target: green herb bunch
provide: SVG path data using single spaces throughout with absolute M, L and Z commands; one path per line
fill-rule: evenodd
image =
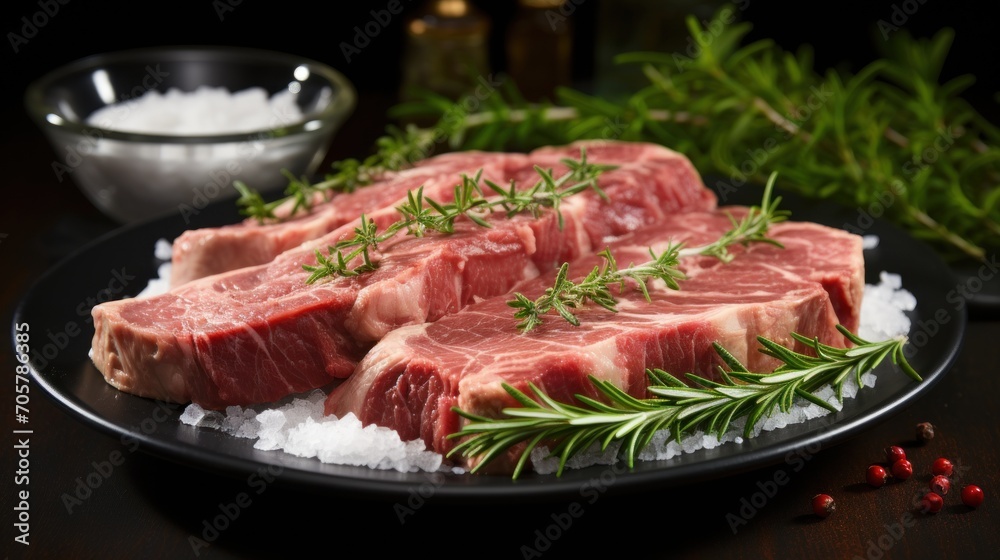
M 830 200 L 859 210 L 855 231 L 864 232 L 873 218 L 886 217 L 936 246 L 947 258 L 983 259 L 988 249 L 1000 247 L 1000 131 L 960 97 L 974 79 L 968 75 L 940 84 L 941 73 L 954 35 L 945 29 L 931 39 L 914 39 L 901 29 L 884 44 L 883 56 L 855 73 L 816 70 L 809 47 L 794 53 L 784 51 L 769 39 L 743 44 L 751 24 L 735 23 L 713 31 L 712 41 L 701 41 L 697 57 L 678 52 L 641 52 L 620 54 L 618 63 L 634 66 L 646 84 L 623 98 L 603 98 L 572 89 L 559 89 L 554 103 L 528 104 L 509 80 L 482 101 L 476 113 L 461 112 L 454 101 L 428 92 L 391 110 L 390 117 L 433 120 L 434 125 L 393 128 L 377 142 L 377 153 L 366 159 L 339 162 L 324 182 L 313 186 L 300 179 L 291 182 L 287 200 L 296 200 L 296 211 L 308 211 L 307 194 L 354 189 L 433 152 L 459 149 L 521 150 L 584 139 L 611 139 L 657 142 L 688 155 L 703 173 L 722 176 L 715 186 L 723 198 L 747 182 L 763 183 L 773 171 L 781 175 L 779 186 L 813 198 Z M 267 204 L 245 193 L 241 200 L 246 214 L 269 220 Z M 692 16 L 687 25 L 694 38 L 709 37 L 709 32 Z
M 603 99 L 565 88 L 558 93 L 557 106 L 527 106 L 508 95 L 502 108 L 490 110 L 494 122 L 512 121 L 506 128 L 491 128 L 487 123 L 467 132 L 461 146 L 497 149 L 535 137 L 561 143 L 586 138 L 603 138 L 613 131 L 620 140 L 659 142 L 688 155 L 701 171 L 723 176 L 715 186 L 723 198 L 749 181 L 761 183 L 774 171 L 781 176 L 779 187 L 860 209 L 855 229 L 863 231 L 873 218 L 886 216 L 954 257 L 982 259 L 988 247 L 997 247 L 1000 234 L 1000 130 L 987 121 L 959 96 L 974 80 L 967 76 L 940 85 L 939 76 L 954 35 L 946 29 L 930 40 L 916 40 L 899 31 L 885 47 L 885 56 L 853 74 L 831 71 L 821 74 L 813 68 L 811 50 L 787 53 L 767 39 L 740 46 L 751 24 L 742 22 L 725 28 L 693 58 L 680 53 L 626 53 L 617 58 L 619 63 L 637 65 L 649 84 L 622 100 Z M 693 37 L 708 33 L 693 17 L 687 22 Z M 420 106 L 411 103 L 405 114 L 416 114 Z

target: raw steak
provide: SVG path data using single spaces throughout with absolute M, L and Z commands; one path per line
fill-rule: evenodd
M 410 169 L 391 174 L 382 180 L 352 193 L 335 195 L 330 201 L 316 204 L 310 212 L 284 222 L 261 224 L 254 218 L 236 224 L 214 228 L 205 228 L 186 231 L 173 242 L 171 285 L 175 287 L 198 278 L 269 262 L 282 252 L 319 237 L 355 220 L 363 213 L 392 208 L 405 199 L 407 191 L 423 186 L 427 195 L 438 200 L 450 200 L 453 188 L 462 173 L 472 174 L 482 167 L 485 177 L 502 180 L 511 174 L 506 168 L 519 169 L 527 165 L 525 156 L 517 154 L 497 154 L 482 152 L 466 152 L 433 157 Z M 275 210 L 277 216 L 287 216 L 291 209 L 290 203 Z
M 688 257 L 682 264 L 688 277 L 677 292 L 656 281 L 650 284 L 651 303 L 635 290 L 622 295 L 616 315 L 590 303 L 577 313 L 583 325 L 574 327 L 552 312 L 535 331 L 519 333 L 506 295 L 489 299 L 433 323 L 404 327 L 389 334 L 366 355 L 353 376 L 334 390 L 326 401 L 326 412 L 340 416 L 352 412 L 366 424 L 376 424 L 397 430 L 404 441 L 420 438 L 434 451 L 445 453 L 456 443 L 446 437 L 460 428 L 461 418 L 450 409 L 454 406 L 481 416 L 496 417 L 503 408 L 518 404 L 500 387 L 503 381 L 529 394 L 527 383 L 532 382 L 555 399 L 571 403 L 576 393 L 597 397 L 587 375 L 609 380 L 636 397 L 647 397 L 645 368 L 661 368 L 679 377 L 688 371 L 716 379 L 719 361 L 711 345 L 717 341 L 754 371 L 771 371 L 777 361 L 756 351 L 758 334 L 784 344 L 794 344 L 788 333 L 793 331 L 842 348 L 846 342 L 835 327 L 838 322 L 856 331 L 863 288 L 863 261 L 860 237 L 814 224 L 789 222 L 774 226 L 771 234 L 786 246 L 782 249 L 763 244 L 733 250 L 738 256 L 728 265 L 706 257 Z M 721 212 L 687 214 L 623 238 L 611 246 L 620 266 L 649 261 L 648 246 L 659 252 L 669 240 L 684 240 L 692 247 L 712 241 L 731 226 Z M 534 299 L 553 283 L 552 272 L 515 289 Z M 572 263 L 569 275 L 581 278 L 602 261 L 594 256 Z
M 209 408 L 274 401 L 289 394 L 322 386 L 336 378 L 349 376 L 370 346 L 395 328 L 437 320 L 479 299 L 506 293 L 517 284 L 602 247 L 607 234 L 630 224 L 639 225 L 681 212 L 714 208 L 715 198 L 703 185 L 688 161 L 664 148 L 649 147 L 648 151 L 671 155 L 662 160 L 634 161 L 601 176 L 600 185 L 610 198 L 610 203 L 589 191 L 565 200 L 561 209 L 566 223 L 562 231 L 553 212 L 503 219 L 499 213 L 490 218 L 494 227 L 486 229 L 460 219 L 454 235 L 433 235 L 420 239 L 399 235 L 381 245 L 379 269 L 371 273 L 306 285 L 302 265 L 315 263 L 313 251 L 353 235 L 354 223 L 280 255 L 270 263 L 199 279 L 154 298 L 111 302 L 94 307 L 94 362 L 110 384 L 130 393 L 176 402 L 194 402 Z M 387 210 L 371 215 L 384 222 Z
M 634 182 L 635 192 L 623 192 L 621 203 L 639 205 L 651 203 L 641 191 L 641 183 L 654 180 L 653 174 L 675 173 L 679 180 L 692 180 L 696 183 L 675 191 L 675 199 L 666 200 L 663 209 L 671 211 L 695 204 L 706 209 L 714 207 L 714 197 L 701 187 L 697 174 L 692 174 L 689 161 L 678 153 L 654 144 L 598 141 L 587 141 L 560 147 L 541 148 L 527 155 L 510 153 L 466 152 L 440 155 L 420 163 L 413 168 L 393 174 L 382 181 L 352 193 L 335 196 L 331 201 L 317 205 L 310 213 L 285 222 L 262 225 L 252 219 L 234 225 L 187 231 L 174 241 L 170 285 L 177 286 L 195 279 L 244 267 L 267 263 L 283 252 L 326 234 L 357 219 L 360 214 L 387 210 L 382 215 L 392 218 L 386 224 L 396 220 L 393 208 L 405 201 L 407 191 L 423 186 L 426 196 L 442 202 L 451 202 L 453 190 L 462 173 L 471 175 L 482 168 L 485 176 L 502 185 L 512 178 L 527 187 L 536 182 L 535 164 L 564 173 L 562 158 L 580 158 L 580 148 L 585 146 L 592 155 L 591 160 L 625 165 L 615 180 Z M 637 212 L 626 212 L 620 218 L 620 223 L 609 223 L 603 235 L 619 235 L 636 228 L 638 219 L 648 224 L 663 217 L 660 208 L 646 207 Z M 276 215 L 287 214 L 290 208 L 278 208 Z

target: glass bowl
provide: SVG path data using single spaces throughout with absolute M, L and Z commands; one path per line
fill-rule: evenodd
M 102 54 L 78 60 L 45 75 L 30 85 L 24 97 L 28 113 L 46 134 L 57 155 L 51 166 L 60 182 L 71 179 L 101 211 L 124 224 L 172 212 L 190 217 L 212 202 L 237 195 L 233 182 L 239 180 L 265 194 L 288 185 L 282 169 L 298 176 L 314 174 L 324 158 L 336 130 L 353 110 L 357 96 L 351 83 L 338 71 L 320 62 L 273 51 L 226 47 L 187 46 L 140 49 Z M 117 105 L 154 90 L 164 94 L 173 88 L 188 93 L 205 86 L 235 92 L 261 87 L 269 97 L 283 91 L 290 94 L 301 116 L 271 108 L 256 130 L 186 135 L 161 131 L 129 132 L 115 126 L 126 121 L 130 105 Z M 116 105 L 103 119 L 91 123 L 87 119 L 97 110 Z

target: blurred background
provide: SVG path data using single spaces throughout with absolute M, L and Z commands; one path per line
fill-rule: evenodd
M 611 60 L 613 54 L 637 50 L 685 51 L 691 38 L 682 19 L 690 13 L 707 22 L 723 3 L 686 0 L 546 0 L 465 1 L 379 0 L 320 4 L 298 0 L 264 3 L 235 0 L 208 0 L 137 4 L 115 0 L 97 3 L 62 0 L 13 0 L 4 3 L 2 20 L 8 43 L 4 50 L 4 106 L 9 118 L 23 119 L 21 95 L 29 81 L 62 64 L 92 54 L 134 47 L 182 44 L 238 45 L 272 49 L 317 59 L 342 71 L 362 92 L 360 115 L 369 104 L 391 102 L 405 81 L 429 81 L 434 71 L 412 63 L 435 49 L 450 49 L 439 37 L 453 31 L 467 41 L 459 54 L 493 71 L 511 73 L 528 93 L 536 97 L 554 84 L 567 82 L 586 91 L 609 92 L 629 87 Z M 878 20 L 927 38 L 943 27 L 955 28 L 957 35 L 942 78 L 974 73 L 979 80 L 965 96 L 995 123 L 1000 112 L 994 95 L 1000 88 L 1000 40 L 991 28 L 994 20 L 985 3 L 930 0 L 895 0 L 804 5 L 787 1 L 742 0 L 734 3 L 737 18 L 754 24 L 748 39 L 772 38 L 787 51 L 808 43 L 814 47 L 818 69 L 842 65 L 855 71 L 878 56 L 883 37 Z M 459 27 L 447 22 L 421 30 L 414 27 L 411 20 L 437 9 L 455 17 Z M 37 16 L 45 3 L 59 8 L 52 17 Z M 45 25 L 26 26 L 32 19 Z
M 47 202 L 74 207 L 72 230 L 99 233 L 115 226 L 93 210 L 71 181 L 54 182 L 51 167 L 55 155 L 24 111 L 23 94 L 29 82 L 65 63 L 94 54 L 138 47 L 191 44 L 248 46 L 282 51 L 323 61 L 344 73 L 360 92 L 357 108 L 334 140 L 328 160 L 367 155 L 388 122 L 386 110 L 403 99 L 408 85 L 417 85 L 455 97 L 461 89 L 449 68 L 469 68 L 476 76 L 510 74 L 530 100 L 551 99 L 553 88 L 566 84 L 585 92 L 609 96 L 633 90 L 644 79 L 634 66 L 623 68 L 611 62 L 616 53 L 641 50 L 686 54 L 693 45 L 683 18 L 690 13 L 707 24 L 723 3 L 684 0 L 382 0 L 320 4 L 298 0 L 264 3 L 235 0 L 209 0 L 138 4 L 121 1 L 90 3 L 77 0 L 12 0 L 4 3 L 2 20 L 7 44 L 3 49 L 4 80 L 0 153 L 6 162 L 4 188 L 15 204 L 6 206 L 4 222 L 18 221 L 18 206 L 36 204 L 42 187 Z M 811 44 L 817 69 L 837 68 L 855 72 L 880 55 L 887 34 L 906 31 L 917 37 L 930 37 L 946 26 L 955 30 L 955 39 L 942 74 L 943 81 L 969 73 L 978 78 L 963 96 L 994 124 L 1000 123 L 1000 106 L 995 93 L 1000 90 L 1000 41 L 992 26 L 995 16 L 979 3 L 932 0 L 895 0 L 804 5 L 787 1 L 742 0 L 734 3 L 734 18 L 754 25 L 745 41 L 769 38 L 788 52 Z

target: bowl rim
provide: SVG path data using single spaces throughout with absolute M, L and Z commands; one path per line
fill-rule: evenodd
M 29 116 L 42 128 L 62 130 L 76 134 L 130 142 L 180 144 L 202 144 L 255 141 L 273 137 L 285 137 L 329 128 L 346 119 L 356 106 L 357 93 L 353 85 L 343 74 L 327 64 L 305 57 L 284 52 L 257 48 L 215 45 L 169 45 L 165 46 L 146 47 L 99 53 L 74 60 L 47 72 L 29 84 L 24 95 L 24 103 Z M 175 59 L 206 54 L 221 58 L 248 58 L 308 66 L 311 72 L 320 75 L 339 88 L 338 94 L 322 111 L 305 115 L 303 119 L 275 128 L 266 128 L 235 133 L 174 135 L 130 132 L 106 128 L 67 118 L 59 109 L 43 101 L 43 94 L 53 82 L 68 75 L 114 62 L 133 61 L 149 62 L 151 55 L 165 59 Z M 61 122 L 53 123 L 46 118 L 50 113 L 61 117 Z M 318 120 L 325 125 L 317 128 L 312 123 Z

